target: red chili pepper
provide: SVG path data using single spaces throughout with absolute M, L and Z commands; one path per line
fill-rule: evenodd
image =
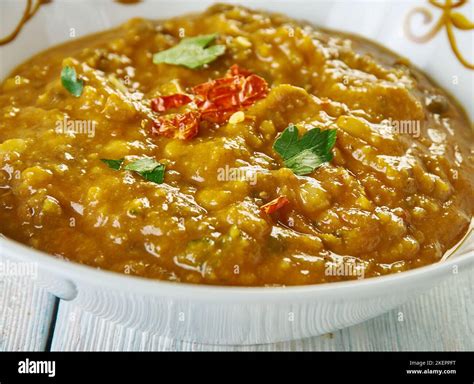
M 268 85 L 264 79 L 245 70 L 240 69 L 236 64 L 227 72 L 226 77 L 206 82 L 195 87 L 191 90 L 196 96 L 195 102 L 202 113 L 202 118 L 217 123 L 225 123 L 233 113 L 250 106 L 260 99 L 266 97 L 268 90 Z
M 268 85 L 264 79 L 256 75 L 249 75 L 245 80 L 243 84 L 242 89 L 239 95 L 241 105 L 245 107 L 251 106 L 253 104 L 257 101 L 265 97 L 268 93 Z
M 171 114 L 159 117 L 158 119 L 154 121 L 150 132 L 154 135 L 161 135 L 170 138 L 185 140 L 195 137 L 198 133 L 200 118 L 200 113 L 193 111 L 177 114 Z
M 238 111 L 251 106 L 257 101 L 265 97 L 268 93 L 268 84 L 264 79 L 234 64 L 227 72 L 225 77 L 209 81 L 198 85 L 192 88 L 193 98 L 185 94 L 175 94 L 156 98 L 152 100 L 151 109 L 157 112 L 162 112 L 188 104 L 193 100 L 198 110 L 182 114 L 175 114 L 171 117 L 165 116 L 160 117 L 154 124 L 153 134 L 190 139 L 196 135 L 200 120 L 208 121 L 219 124 L 227 122 L 231 115 Z M 173 124 L 184 124 L 186 133 L 175 134 L 179 128 L 172 128 Z
M 289 200 L 284 196 L 279 196 L 279 197 L 267 203 L 260 207 L 261 211 L 267 214 L 271 214 L 275 212 L 277 210 L 283 207 L 289 203 Z
M 151 105 L 152 110 L 156 112 L 164 112 L 170 109 L 177 108 L 185 105 L 191 102 L 192 98 L 185 94 L 173 94 L 166 96 L 160 96 L 152 100 Z
M 222 78 L 211 81 L 207 83 L 201 84 L 193 88 L 193 92 L 196 96 L 195 102 L 197 106 L 202 113 L 203 119 L 217 123 L 224 123 L 235 112 L 239 110 L 239 98 L 238 94 L 241 88 L 241 81 L 240 77 L 231 77 L 229 78 Z

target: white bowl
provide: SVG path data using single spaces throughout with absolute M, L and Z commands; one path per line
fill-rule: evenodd
M 248 288 L 201 286 L 151 280 L 99 270 L 58 259 L 0 236 L 0 255 L 23 262 L 33 263 L 38 266 L 38 283 L 44 286 L 52 293 L 65 300 L 72 300 L 83 309 L 103 318 L 141 330 L 183 340 L 220 344 L 245 344 L 266 343 L 313 336 L 332 331 L 364 321 L 391 309 L 437 284 L 452 274 L 460 273 L 474 264 L 474 235 L 472 231 L 463 244 L 445 261 L 403 273 L 357 281 L 282 288 Z M 473 72 L 462 65 L 454 55 L 443 30 L 425 44 L 416 44 L 406 37 L 403 28 L 405 17 L 420 2 L 344 1 L 333 2 L 291 1 L 233 1 L 265 10 L 281 12 L 298 19 L 304 19 L 326 28 L 356 32 L 374 40 L 409 58 L 461 101 L 472 120 L 474 116 L 473 93 Z M 0 78 L 4 78 L 17 65 L 38 51 L 68 39 L 70 28 L 74 28 L 78 37 L 116 25 L 134 16 L 165 18 L 191 11 L 203 10 L 211 1 L 147 1 L 134 5 L 125 6 L 106 0 L 56 1 L 44 7 L 27 25 L 15 41 L 0 48 Z M 20 15 L 23 4 L 15 0 L 3 0 L 0 4 L 0 35 L 6 35 Z M 468 32 L 459 35 L 457 41 L 458 47 L 465 57 L 473 57 L 473 34 Z M 415 33 L 421 34 L 431 27 L 421 25 L 415 14 L 413 18 Z M 440 12 L 426 4 L 436 17 Z

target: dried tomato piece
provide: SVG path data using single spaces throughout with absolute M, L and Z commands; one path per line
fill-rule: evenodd
M 150 132 L 154 135 L 161 135 L 170 138 L 185 140 L 195 137 L 198 133 L 199 125 L 201 118 L 199 112 L 191 111 L 189 112 L 165 115 L 160 117 L 154 121 Z
M 151 100 L 151 107 L 153 111 L 158 112 L 164 112 L 170 109 L 177 108 L 188 104 L 192 101 L 191 97 L 185 94 L 174 94 L 166 96 L 160 96 L 156 98 Z
M 260 207 L 261 212 L 263 212 L 267 214 L 271 214 L 283 207 L 289 203 L 289 200 L 284 196 L 279 196 L 279 197 L 267 203 Z

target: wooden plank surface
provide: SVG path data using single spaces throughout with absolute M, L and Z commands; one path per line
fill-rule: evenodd
M 37 287 L 35 283 L 34 276 L 26 275 L 20 276 L 2 276 L 0 279 L 0 351 L 41 351 L 47 349 L 48 338 L 50 330 L 50 326 L 53 319 L 55 304 L 57 299 L 46 291 Z M 6 263 L 7 261 L 0 257 L 0 263 Z
M 226 351 L 231 350 L 256 351 L 378 351 L 431 350 L 474 350 L 474 269 L 453 277 L 438 287 L 393 311 L 369 321 L 328 335 L 302 340 L 267 345 L 238 347 L 203 345 L 166 339 L 157 335 L 147 334 L 113 324 L 85 313 L 69 302 L 60 302 L 55 332 L 51 350 L 86 351 L 94 350 L 121 351 Z

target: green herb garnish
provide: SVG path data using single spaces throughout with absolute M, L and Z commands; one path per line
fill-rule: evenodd
M 123 165 L 124 160 L 123 158 L 121 159 L 116 160 L 110 159 L 101 159 L 102 162 L 106 164 L 110 168 L 116 170 L 120 170 L 122 163 Z
M 165 167 L 166 166 L 150 158 L 143 158 L 135 161 L 126 165 L 123 169 L 135 172 L 147 180 L 155 183 L 160 184 L 164 182 Z M 120 170 L 125 159 L 111 160 L 113 159 L 100 159 L 110 168 L 116 170 Z
M 72 67 L 67 66 L 62 69 L 61 76 L 61 81 L 64 88 L 69 91 L 72 95 L 76 97 L 80 97 L 83 91 L 84 85 L 82 79 L 77 79 L 77 75 L 75 69 Z
M 224 53 L 226 49 L 225 45 L 209 45 L 213 43 L 218 35 L 215 34 L 208 35 L 202 35 L 190 38 L 186 38 L 180 41 L 180 43 L 173 47 L 164 51 L 157 53 L 153 56 L 153 61 L 155 64 L 164 63 L 175 65 L 181 65 L 193 69 L 200 67 L 215 60 L 216 58 Z
M 297 175 L 305 175 L 312 172 L 324 163 L 333 160 L 332 149 L 336 140 L 336 129 L 330 129 L 322 131 L 318 128 L 311 129 L 302 136 L 300 140 L 298 137 L 298 128 L 291 123 L 283 132 L 273 145 L 273 149 L 283 158 L 285 166 L 290 169 Z
M 125 166 L 124 169 L 136 172 L 137 173 L 144 178 L 149 181 L 159 184 L 163 183 L 164 179 L 165 167 L 164 165 L 157 162 L 153 159 L 149 158 L 142 158 Z

